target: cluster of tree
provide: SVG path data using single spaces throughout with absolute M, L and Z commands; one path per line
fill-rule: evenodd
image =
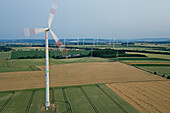
M 83 55 L 79 54 L 81 55 L 73 55 L 69 56 L 71 55 L 63 56 L 61 55 L 57 56 L 53 55 L 52 58 L 59 59 L 72 58 L 77 58 L 88 57 L 90 55 Z
M 45 47 L 45 44 L 39 44 L 35 45 L 29 44 L 31 45 L 19 44 L 7 44 L 4 46 L 9 47 L 9 46 L 12 47 Z
M 151 51 L 139 50 L 125 50 L 123 51 L 130 52 L 136 52 L 143 53 L 147 53 L 160 54 L 170 55 L 170 53 L 166 52 L 159 52 Z
M 128 54 L 124 53 L 127 51 L 125 50 L 118 50 L 106 49 L 104 50 L 97 50 L 93 51 L 93 57 L 98 57 L 107 58 L 122 57 L 147 57 L 145 55 L 135 54 Z M 91 54 L 90 52 L 89 55 Z
M 13 50 L 12 49 L 12 48 L 1 46 L 0 47 L 0 52 L 9 51 Z
M 17 59 L 35 59 L 42 58 L 44 57 L 40 56 L 34 55 L 36 56 L 30 56 L 20 57 Z

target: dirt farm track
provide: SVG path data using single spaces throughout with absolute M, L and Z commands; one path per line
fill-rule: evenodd
M 122 63 L 116 62 L 104 62 L 100 63 L 76 63 L 70 64 L 54 65 L 50 66 L 50 86 L 52 87 L 70 85 L 78 85 L 87 84 L 100 83 L 104 83 L 120 96 L 136 108 L 141 112 L 145 113 L 149 112 L 153 112 L 157 113 L 158 112 L 169 113 L 170 109 L 169 104 L 170 106 L 170 80 L 160 77 L 138 69 L 134 67 Z M 36 88 L 40 88 L 45 87 L 45 71 L 29 71 L 31 72 L 16 72 L 0 73 L 0 91 L 11 90 L 27 89 Z M 44 67 L 40 67 L 44 69 Z

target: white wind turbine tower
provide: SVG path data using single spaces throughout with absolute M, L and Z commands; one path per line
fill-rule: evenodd
M 83 38 L 83 45 L 84 47 L 85 39 L 85 38 Z
M 95 37 L 93 40 L 93 49 L 95 45 Z
M 64 37 L 64 46 L 66 43 L 66 39 Z
M 79 46 L 79 36 L 77 39 L 77 46 Z
M 129 39 L 127 37 L 127 46 L 128 48 L 128 43 Z
M 115 47 L 115 38 L 114 36 L 113 43 L 113 50 Z
M 111 41 L 109 37 L 109 46 L 111 43 Z
M 46 64 L 46 87 L 45 92 L 46 90 L 46 95 L 45 99 L 46 97 L 45 106 L 47 110 L 48 110 L 50 106 L 49 90 L 49 54 L 48 39 L 48 32 L 50 32 L 56 43 L 59 48 L 59 49 L 63 54 L 66 50 L 65 45 L 63 45 L 61 41 L 59 39 L 54 33 L 51 29 L 51 25 L 55 14 L 56 12 L 57 4 L 56 0 L 53 0 L 51 7 L 50 13 L 48 21 L 48 27 L 46 28 L 24 28 L 23 30 L 24 36 L 28 36 L 40 33 L 45 32 L 45 37 L 46 41 L 45 48 L 45 55 L 46 53 L 45 57 L 46 56 L 45 60 Z
M 98 36 L 97 38 L 97 46 L 98 44 Z

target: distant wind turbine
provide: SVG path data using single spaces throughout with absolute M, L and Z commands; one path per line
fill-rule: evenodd
M 96 39 L 94 37 L 93 42 L 93 48 L 95 45 L 95 41 Z
M 77 46 L 79 46 L 79 36 L 77 39 Z
M 97 36 L 97 46 L 99 43 L 99 38 Z
M 83 38 L 83 46 L 85 43 L 85 38 Z
M 45 48 L 46 60 L 45 58 L 46 64 L 46 75 L 45 73 L 46 79 L 46 97 L 45 106 L 47 110 L 49 109 L 50 105 L 49 90 L 49 54 L 48 39 L 48 32 L 50 32 L 56 43 L 59 48 L 59 50 L 63 53 L 61 54 L 65 54 L 66 50 L 65 45 L 63 45 L 61 41 L 59 39 L 54 33 L 51 29 L 52 22 L 55 14 L 56 12 L 57 5 L 57 1 L 55 0 L 53 0 L 51 7 L 50 13 L 48 21 L 48 27 L 46 28 L 26 28 L 22 29 L 23 33 L 24 36 L 28 36 L 40 33 L 45 32 L 45 37 L 46 41 Z
M 115 47 L 115 38 L 114 36 L 113 43 L 113 50 Z
M 66 39 L 64 37 L 64 46 L 66 43 Z

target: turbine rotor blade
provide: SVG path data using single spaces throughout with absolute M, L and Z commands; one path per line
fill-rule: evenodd
M 51 29 L 50 32 L 56 43 L 60 40 L 59 39 L 54 33 Z
M 53 0 L 51 7 L 50 13 L 48 21 L 48 28 L 50 28 L 55 14 L 56 13 L 57 5 L 57 0 Z
M 25 37 L 37 34 L 44 32 L 44 31 L 48 29 L 46 28 L 24 28 L 19 31 L 21 31 L 21 35 Z
M 59 49 L 62 53 L 62 55 L 65 55 L 67 51 L 67 49 L 66 49 L 64 44 L 62 44 L 62 43 L 59 39 L 54 33 L 54 32 L 50 30 L 50 32 L 56 43 Z

